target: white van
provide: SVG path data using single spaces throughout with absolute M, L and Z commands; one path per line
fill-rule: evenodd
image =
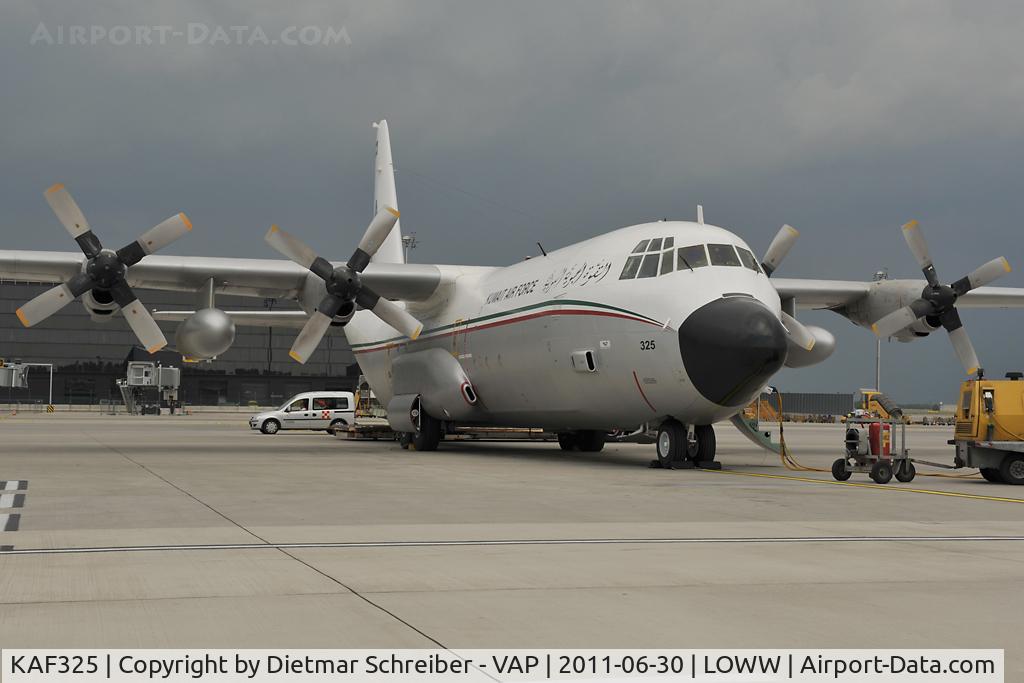
M 274 434 L 281 430 L 288 429 L 322 430 L 329 431 L 336 427 L 350 425 L 354 420 L 354 394 L 350 392 L 336 392 L 317 391 L 302 393 L 292 397 L 277 409 L 252 416 L 249 421 L 251 429 L 258 429 L 265 434 Z

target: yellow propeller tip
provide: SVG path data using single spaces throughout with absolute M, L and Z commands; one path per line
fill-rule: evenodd
M 420 335 L 422 331 L 422 326 L 421 324 L 410 336 L 410 340 L 416 340 Z
M 271 235 L 273 233 L 279 232 L 279 227 L 275 224 L 270 227 L 269 233 L 270 231 Z
M 1008 260 L 1004 257 L 1003 260 L 1003 265 L 1005 272 L 1011 272 L 1012 268 Z
M 400 217 L 400 213 L 397 209 L 390 207 L 385 207 L 387 211 L 397 218 L 398 217 Z
M 877 324 L 872 324 L 871 327 L 872 332 L 877 336 L 879 333 Z
M 18 308 L 15 312 L 20 322 L 26 327 L 30 327 L 30 323 L 27 318 L 24 314 L 22 309 Z
M 48 194 L 59 191 L 64 188 L 64 183 L 56 183 L 47 189 L 45 193 Z
M 181 212 L 183 213 L 178 213 L 180 218 L 188 230 L 191 231 L 192 229 L 192 223 L 185 213 Z
M 968 370 L 967 374 L 968 376 L 976 374 L 978 367 L 971 368 L 973 369 Z
M 164 343 L 158 344 L 146 349 L 149 354 L 153 354 L 162 349 L 167 345 L 165 341 Z
M 289 356 L 296 361 L 300 363 L 304 363 L 305 362 L 303 358 L 298 354 L 292 350 L 289 351 Z
M 915 228 L 918 226 L 919 220 L 913 219 L 901 227 L 905 230 L 910 230 Z

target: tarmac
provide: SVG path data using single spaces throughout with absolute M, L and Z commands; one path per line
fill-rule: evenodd
M 404 452 L 393 442 L 352 442 L 317 433 L 260 434 L 249 430 L 246 415 L 138 417 L 56 413 L 0 417 L 0 630 L 0 647 L 297 648 L 383 647 L 512 648 L 551 647 L 624 648 L 1006 648 L 1007 681 L 1023 679 L 1024 488 L 990 484 L 976 477 L 927 477 L 878 487 L 862 474 L 841 485 L 825 472 L 792 472 L 723 423 L 716 427 L 723 472 L 650 469 L 653 445 L 611 444 L 600 454 L 564 453 L 553 443 L 444 443 L 437 453 Z M 843 428 L 838 425 L 786 425 L 786 439 L 800 462 L 825 469 L 842 452 Z M 951 463 L 950 427 L 910 427 L 907 438 L 914 458 Z

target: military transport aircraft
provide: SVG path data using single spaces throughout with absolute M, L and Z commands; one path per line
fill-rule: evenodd
M 699 207 L 695 221 L 662 221 L 630 226 L 505 267 L 405 264 L 388 125 L 376 122 L 375 216 L 347 262 L 330 262 L 293 234 L 272 226 L 265 241 L 289 260 L 161 256 L 152 254 L 192 230 L 184 214 L 169 218 L 117 252 L 103 247 L 65 187 L 56 184 L 45 192 L 45 198 L 84 253 L 0 251 L 0 279 L 60 283 L 16 311 L 25 326 L 35 325 L 78 298 L 95 320 L 106 320 L 120 310 L 144 347 L 153 352 L 167 344 L 154 318 L 179 322 L 175 346 L 186 357 L 203 360 L 224 353 L 233 341 L 235 325 L 301 327 L 290 354 L 300 364 L 311 356 L 329 327 L 342 325 L 360 366 L 397 431 L 407 433 L 418 451 L 436 449 L 448 425 L 539 426 L 558 433 L 562 449 L 600 451 L 610 430 L 657 429 L 657 458 L 664 465 L 715 460 L 714 423 L 737 415 L 783 365 L 800 368 L 822 362 L 834 351 L 835 339 L 827 330 L 798 322 L 797 308 L 827 308 L 882 336 L 909 342 L 944 327 L 966 372 L 973 373 L 979 364 L 956 307 L 1024 307 L 1024 290 L 984 286 L 1011 269 L 1005 258 L 997 258 L 948 286 L 939 281 L 917 222 L 903 226 L 904 236 L 926 280 L 843 281 L 772 278 L 799 233 L 788 225 L 782 228 L 760 260 L 736 233 L 705 223 Z M 196 310 L 149 313 L 132 288 L 196 292 Z M 293 299 L 302 311 L 224 311 L 216 306 L 217 294 Z

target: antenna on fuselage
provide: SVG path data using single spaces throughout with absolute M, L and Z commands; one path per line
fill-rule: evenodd
M 540 250 L 543 256 L 547 257 L 547 253 L 539 241 L 536 243 Z
M 697 223 L 700 225 L 704 225 L 703 207 L 700 203 L 697 206 Z

